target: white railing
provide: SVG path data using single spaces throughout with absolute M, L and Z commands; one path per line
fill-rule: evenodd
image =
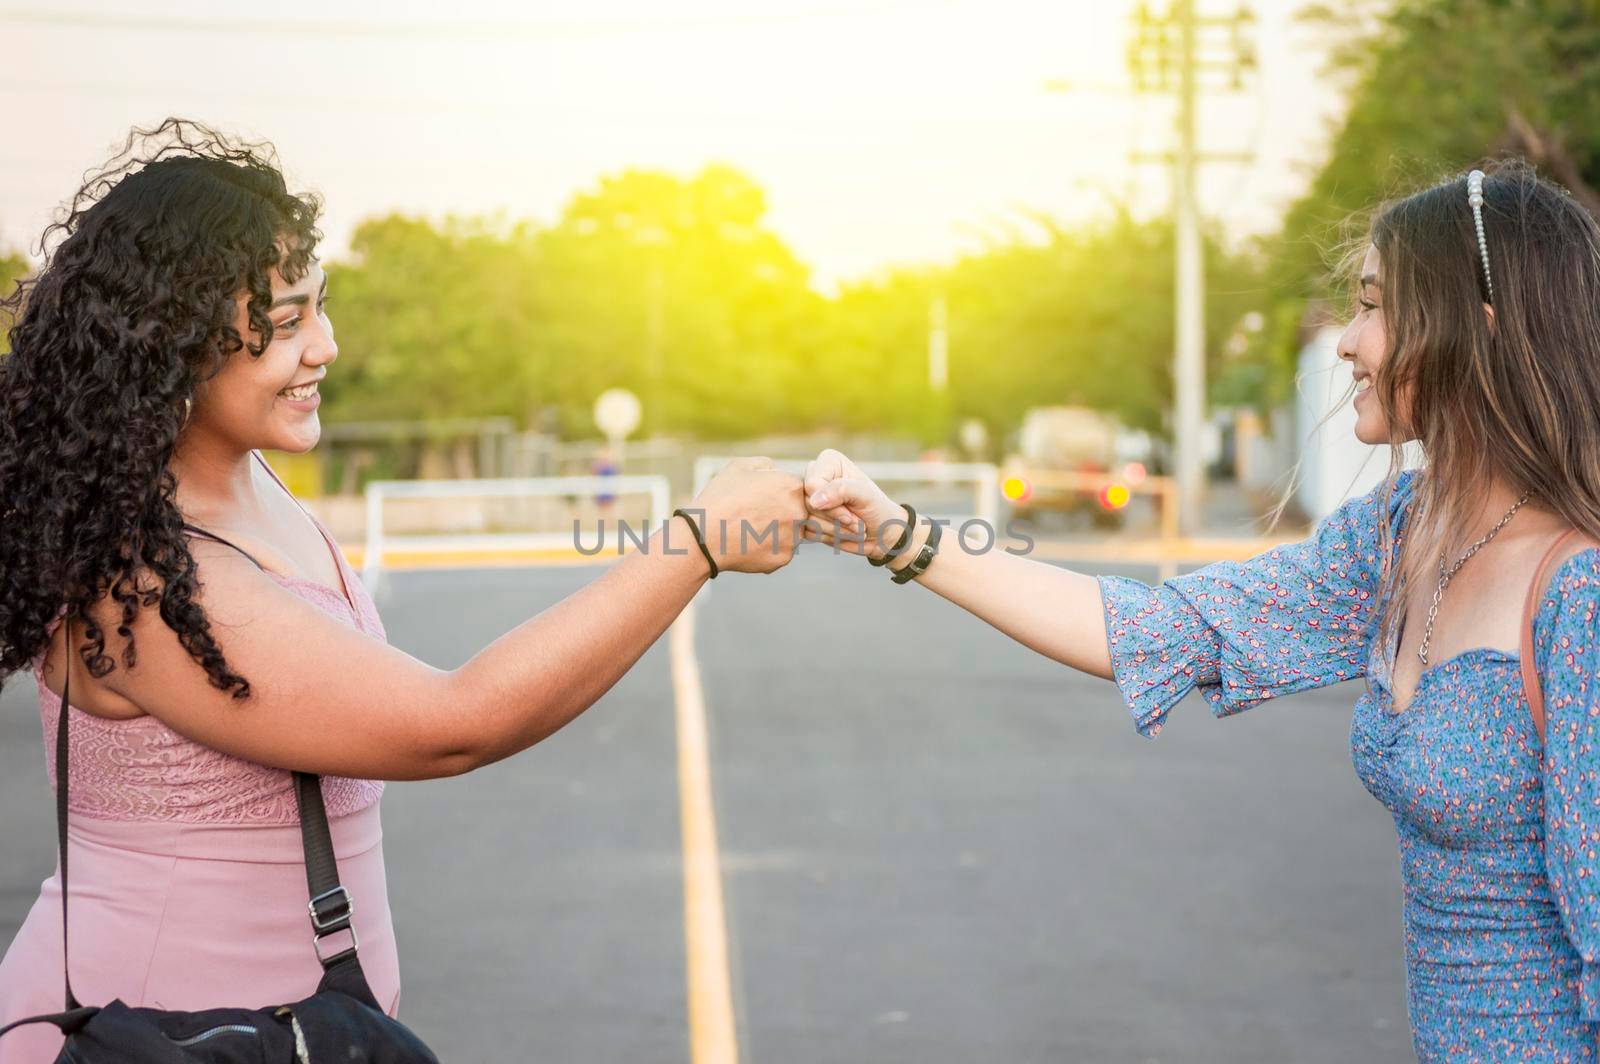
M 449 550 L 453 551 L 543 549 L 573 542 L 570 533 L 484 533 L 425 536 L 388 534 L 384 525 L 384 502 L 393 499 L 436 499 L 462 497 L 600 496 L 647 495 L 649 499 L 649 529 L 653 530 L 668 519 L 670 512 L 670 484 L 664 476 L 621 475 L 518 478 L 490 478 L 455 480 L 396 480 L 368 482 L 365 489 L 366 531 L 362 578 L 370 591 L 376 591 L 385 550 L 394 547 L 416 550 Z
M 950 515 L 976 517 L 988 523 L 991 528 L 998 528 L 1001 498 L 998 467 L 988 463 L 898 462 L 866 462 L 858 464 L 862 473 L 879 484 L 923 484 L 946 485 L 971 483 L 974 489 L 973 510 L 970 515 Z M 703 456 L 696 461 L 694 469 L 694 491 L 697 495 L 705 484 L 730 461 L 733 457 Z M 809 462 L 805 460 L 774 460 L 774 465 L 780 469 L 802 476 Z

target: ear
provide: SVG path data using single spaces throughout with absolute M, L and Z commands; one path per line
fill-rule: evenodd
M 1493 331 L 1495 318 L 1494 308 L 1489 303 L 1484 303 L 1483 306 L 1491 332 Z

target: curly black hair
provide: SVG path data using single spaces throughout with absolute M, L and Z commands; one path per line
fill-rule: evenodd
M 230 670 L 194 597 L 198 585 L 169 466 L 194 390 L 243 349 L 258 358 L 271 340 L 271 271 L 293 284 L 309 272 L 318 240 L 319 196 L 289 193 L 272 146 L 225 136 L 197 122 L 171 117 L 152 129 L 135 128 L 108 164 L 91 174 L 40 239 L 41 268 L 0 303 L 12 319 L 9 354 L 0 359 L 0 686 L 45 650 L 49 625 L 60 615 L 83 619 L 86 641 L 78 651 L 91 676 L 103 677 L 115 667 L 88 607 L 108 594 L 122 608 L 117 631 L 125 639 L 124 666 L 137 663 L 130 627 L 139 609 L 153 606 L 217 688 L 248 699 L 249 682 Z M 240 293 L 248 293 L 249 343 L 234 326 Z

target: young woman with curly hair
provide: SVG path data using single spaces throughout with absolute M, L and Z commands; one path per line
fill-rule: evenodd
M 1337 346 L 1354 371 L 1357 439 L 1390 451 L 1389 479 L 1324 519 L 1311 537 L 1240 562 L 1219 562 L 1150 586 L 1128 577 L 1087 575 L 994 551 L 974 555 L 947 543 L 918 581 L 1047 657 L 1116 683 L 1139 733 L 1154 739 L 1176 704 L 1198 689 L 1215 716 L 1231 715 L 1286 695 L 1360 677 L 1369 682 L 1354 706 L 1350 753 L 1361 783 L 1391 811 L 1400 843 L 1409 1016 L 1421 1061 L 1594 1061 L 1600 1038 L 1600 226 L 1573 197 L 1516 162 L 1454 177 L 1388 205 L 1376 213 L 1356 276 L 1357 307 Z M 865 523 L 864 543 L 818 535 L 881 558 L 907 515 L 839 452 L 826 451 L 807 473 L 808 504 L 822 513 L 854 513 Z M 1547 715 L 1541 737 L 1524 682 L 1520 624 L 1530 590 L 1534 596 L 1532 667 Z M 910 567 L 929 535 L 921 523 L 893 570 Z M 1403 444 L 1420 441 L 1423 467 L 1403 469 Z
M 400 974 L 386 894 L 378 812 L 384 781 L 453 776 L 509 756 L 547 737 L 601 697 L 662 633 L 716 567 L 767 573 L 792 558 L 795 522 L 805 515 L 799 480 L 760 458 L 733 462 L 695 501 L 706 523 L 778 524 L 779 539 L 739 545 L 711 536 L 708 557 L 681 515 L 585 588 L 511 630 L 455 670 L 436 669 L 389 645 L 373 602 L 324 527 L 272 474 L 259 449 L 305 452 L 319 441 L 316 384 L 337 367 L 313 197 L 289 193 L 268 147 L 237 142 L 189 122 L 170 120 L 155 130 L 136 130 L 119 158 L 85 185 L 47 238 L 61 237 L 35 278 L 12 295 L 11 353 L 0 361 L 0 679 L 27 667 L 37 679 L 47 752 L 53 748 L 64 672 L 71 669 L 69 732 L 70 981 L 78 999 L 185 1010 L 291 1002 L 312 993 L 322 973 L 308 937 L 306 878 L 291 770 L 319 774 L 343 884 L 350 890 L 362 964 L 381 1007 L 396 1013 Z M 61 1009 L 64 959 L 59 866 L 0 962 L 0 1023 Z M 62 1035 L 46 1025 L 29 1025 L 0 1038 L 0 1064 L 52 1059 Z

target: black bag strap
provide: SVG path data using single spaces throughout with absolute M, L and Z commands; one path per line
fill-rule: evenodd
M 71 616 L 62 621 L 66 632 L 63 657 L 63 685 L 55 745 L 56 798 L 56 815 L 58 831 L 58 853 L 61 875 L 61 890 L 63 914 L 63 961 L 65 992 L 65 1010 L 71 1011 L 81 1007 L 71 988 L 68 946 L 68 853 L 67 830 L 68 804 L 68 695 L 73 647 L 71 631 Z
M 52 1023 L 65 1035 L 70 1035 L 102 1010 L 98 1007 L 87 1007 L 81 1006 L 64 1012 L 27 1017 L 12 1022 L 0 1028 L 0 1037 L 16 1028 L 35 1023 Z
M 319 776 L 298 772 L 293 773 L 305 853 L 311 918 L 314 930 L 314 947 L 326 973 L 346 959 L 354 959 L 357 974 L 365 981 L 356 957 L 357 939 L 350 917 L 353 903 L 348 892 L 339 881 L 325 808 L 321 795 Z M 282 491 L 305 513 L 333 556 L 341 590 L 354 618 L 361 615 L 351 595 L 340 560 L 338 548 L 313 515 L 300 502 L 258 451 L 252 450 L 252 454 Z M 323 956 L 321 939 L 347 929 L 351 937 L 350 948 L 335 954 Z M 260 562 L 237 545 L 196 526 L 185 523 L 184 527 L 238 550 L 262 568 Z
M 301 830 L 310 900 L 309 911 L 314 933 L 313 944 L 325 972 L 343 959 L 355 957 L 358 943 L 351 919 L 353 901 L 339 879 L 319 776 L 294 770 L 293 777 Z M 184 522 L 184 529 L 228 546 L 242 554 L 265 571 L 259 560 L 236 544 L 196 525 Z M 322 939 L 348 930 L 352 941 L 348 949 L 327 955 L 322 952 Z M 352 613 L 357 612 L 352 601 Z M 337 549 L 329 542 L 330 550 Z

